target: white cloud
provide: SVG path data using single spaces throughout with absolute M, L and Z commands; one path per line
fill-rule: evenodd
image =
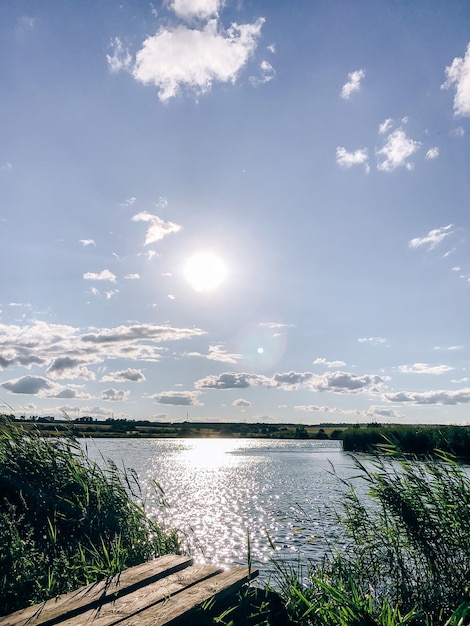
M 379 125 L 379 129 L 378 130 L 379 134 L 385 134 L 391 128 L 393 124 L 393 120 L 391 118 L 387 118 L 383 123 Z
M 121 390 L 117 390 L 112 388 L 102 391 L 101 396 L 103 400 L 108 401 L 127 401 L 130 395 L 130 391 Z
M 462 126 L 458 126 L 458 127 L 450 131 L 451 136 L 458 137 L 463 137 L 465 134 L 465 130 Z
M 441 375 L 445 373 L 454 369 L 453 367 L 444 364 L 438 365 L 433 366 L 425 363 L 416 363 L 409 365 L 404 365 L 397 367 L 401 373 L 413 373 L 424 374 Z
M 234 389 L 247 388 L 253 386 L 260 386 L 270 388 L 280 388 L 290 391 L 305 387 L 313 391 L 330 391 L 336 393 L 350 393 L 371 392 L 376 393 L 386 378 L 375 375 L 358 375 L 346 372 L 327 372 L 322 375 L 318 376 L 310 372 L 292 372 L 276 373 L 270 378 L 257 374 L 233 372 L 227 372 L 219 375 L 208 376 L 195 382 L 195 388 L 214 389 Z
M 237 399 L 233 401 L 232 406 L 243 407 L 247 407 L 251 406 L 251 402 L 248 401 L 244 399 Z
M 249 80 L 251 84 L 255 87 L 268 82 L 274 79 L 276 72 L 272 65 L 268 61 L 264 60 L 260 63 L 259 70 L 259 76 L 250 76 Z
M 425 158 L 428 160 L 433 160 L 439 157 L 439 148 L 437 147 L 432 147 L 434 148 L 430 148 L 426 153 Z
M 376 151 L 376 155 L 383 158 L 378 163 L 377 168 L 381 171 L 391 172 L 397 168 L 403 166 L 410 170 L 414 166 L 408 160 L 420 147 L 420 142 L 413 140 L 407 136 L 403 129 L 399 128 L 388 135 L 385 145 L 380 150 Z
M 172 0 L 169 6 L 180 18 L 188 20 L 195 18 L 202 20 L 217 16 L 220 8 L 224 7 L 224 2 L 221 0 Z
M 341 94 L 342 99 L 349 99 L 352 93 L 359 90 L 361 81 L 365 76 L 365 70 L 361 69 L 352 72 L 348 74 L 348 82 L 342 87 Z
M 369 343 L 375 345 L 385 344 L 386 343 L 386 339 L 382 337 L 362 337 L 358 338 L 358 343 Z
M 453 391 L 445 390 L 439 390 L 423 392 L 413 392 L 405 391 L 393 393 L 386 393 L 383 395 L 384 399 L 390 402 L 404 402 L 416 405 L 427 405 L 431 404 L 450 405 L 456 405 L 470 402 L 470 388 L 465 388 Z
M 432 250 L 442 242 L 446 238 L 454 233 L 455 229 L 452 231 L 454 224 L 449 224 L 449 225 L 441 227 L 440 228 L 431 230 L 426 236 L 422 237 L 413 238 L 409 243 L 409 247 L 413 248 L 417 248 L 423 246 L 428 246 L 427 250 Z
M 98 273 L 88 272 L 83 274 L 83 278 L 86 280 L 109 281 L 115 283 L 116 281 L 116 277 L 110 270 L 106 269 Z
M 350 168 L 354 165 L 365 165 L 367 171 L 368 171 L 368 167 L 367 163 L 368 159 L 368 152 L 367 148 L 358 149 L 352 152 L 348 152 L 344 147 L 339 146 L 336 150 L 336 163 L 340 166 L 346 168 Z
M 92 245 L 92 246 L 96 246 L 96 244 L 94 240 L 92 239 L 82 239 L 78 241 L 85 247 Z
M 127 48 L 125 48 L 119 37 L 115 37 L 110 44 L 110 47 L 113 53 L 105 55 L 111 71 L 116 72 L 123 70 L 129 70 L 132 65 L 132 57 Z
M 135 222 L 140 221 L 151 222 L 151 226 L 148 227 L 146 235 L 145 244 L 146 245 L 159 241 L 169 234 L 179 232 L 183 226 L 170 222 L 166 222 L 157 216 L 144 211 L 133 216 L 131 220 Z
M 124 277 L 124 279 L 129 280 L 137 280 L 141 279 L 141 276 L 137 273 L 132 273 L 130 274 L 126 274 Z
M 180 392 L 172 391 L 155 394 L 152 396 L 156 401 L 161 404 L 174 405 L 181 405 L 185 406 L 189 405 L 202 406 L 204 405 L 199 400 L 199 392 L 195 391 L 184 391 Z
M 185 87 L 198 94 L 209 92 L 214 82 L 235 83 L 241 70 L 254 52 L 265 18 L 259 18 L 254 24 L 233 24 L 226 31 L 218 27 L 217 20 L 212 19 L 201 30 L 188 28 L 182 25 L 172 28 L 162 28 L 154 35 L 147 38 L 138 52 L 132 70 L 133 78 L 146 85 L 153 84 L 158 88 L 159 99 L 164 102 L 177 95 Z
M 129 368 L 125 370 L 116 371 L 106 375 L 102 376 L 101 382 L 142 382 L 146 380 L 142 370 Z
M 8 172 L 12 170 L 13 168 L 12 164 L 9 162 L 4 162 L 4 163 L 0 165 L 0 172 Z
M 166 349 L 160 344 L 167 341 L 182 340 L 200 336 L 205 334 L 203 330 L 178 328 L 148 324 L 122 325 L 114 328 L 90 329 L 83 332 L 71 326 L 51 324 L 38 321 L 33 324 L 24 326 L 0 324 L 0 369 L 19 366 L 30 368 L 34 365 L 40 367 L 49 368 L 55 379 L 62 375 L 65 379 L 78 374 L 90 377 L 83 368 L 88 365 L 102 363 L 109 360 L 126 358 L 136 361 L 158 361 Z
M 445 68 L 446 80 L 440 88 L 447 89 L 454 86 L 456 91 L 453 106 L 455 115 L 461 117 L 466 116 L 470 116 L 470 43 L 469 43 L 464 57 L 455 57 L 451 65 Z
M 313 361 L 313 364 L 320 365 L 326 365 L 326 367 L 330 368 L 341 367 L 347 364 L 343 361 L 339 360 L 333 361 L 328 361 L 327 359 L 323 358 L 318 358 Z

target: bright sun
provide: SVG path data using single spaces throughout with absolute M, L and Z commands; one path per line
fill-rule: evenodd
M 185 277 L 193 288 L 197 291 L 202 292 L 214 290 L 224 281 L 227 275 L 227 269 L 225 264 L 217 255 L 212 252 L 202 252 L 193 256 L 187 261 L 183 271 Z

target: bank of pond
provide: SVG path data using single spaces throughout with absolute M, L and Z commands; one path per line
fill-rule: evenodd
M 470 481 L 467 469 L 452 458 L 468 456 L 468 427 L 406 427 L 366 425 L 345 429 L 342 435 L 345 450 L 388 453 L 354 457 L 354 479 L 337 478 L 344 487 L 344 495 L 334 521 L 343 528 L 341 544 L 326 550 L 323 560 L 298 571 L 278 558 L 274 544 L 272 560 L 276 573 L 264 587 L 253 586 L 239 598 L 239 604 L 204 623 L 225 625 L 372 626 L 464 626 L 470 622 Z M 62 431 L 60 438 L 44 437 L 40 430 L 4 421 L 0 430 L 0 615 L 56 596 L 164 554 L 183 552 L 179 529 L 166 528 L 147 514 L 135 474 L 111 464 L 103 468 L 92 461 L 72 431 Z M 247 563 L 250 567 L 250 536 L 247 528 Z M 362 486 L 358 491 L 355 481 L 359 475 Z M 446 449 L 433 457 L 426 453 Z M 269 528 L 265 540 L 270 543 Z

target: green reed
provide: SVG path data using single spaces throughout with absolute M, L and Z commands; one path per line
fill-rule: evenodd
M 82 446 L 71 436 L 43 438 L 35 431 L 26 432 L 11 423 L 2 423 L 0 427 L 0 614 L 6 614 L 31 603 L 35 603 L 103 577 L 110 576 L 125 568 L 167 553 L 181 551 L 177 533 L 163 528 L 155 521 L 147 516 L 135 474 L 130 471 L 121 470 L 109 462 L 103 467 L 89 460 Z
M 470 624 L 470 481 L 463 468 L 441 453 L 441 458 L 422 460 L 392 456 L 377 456 L 366 461 L 355 459 L 359 477 L 342 481 L 346 487 L 342 512 L 337 514 L 344 530 L 344 547 L 331 549 L 320 564 L 312 564 L 304 576 L 277 563 L 279 587 L 294 624 L 328 626 L 394 626 L 401 624 L 432 626 L 464 626 Z M 355 485 L 356 478 L 365 482 L 367 497 Z M 391 446 L 382 452 L 393 452 Z

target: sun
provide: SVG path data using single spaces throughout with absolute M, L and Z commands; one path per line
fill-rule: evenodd
M 222 259 L 212 252 L 200 252 L 189 258 L 184 267 L 183 272 L 186 279 L 194 290 L 201 292 L 205 292 L 214 290 L 222 284 L 226 278 L 227 274 L 227 268 Z

